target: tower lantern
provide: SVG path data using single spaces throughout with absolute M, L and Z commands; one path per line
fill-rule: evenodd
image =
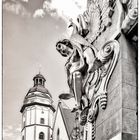
M 34 86 L 39 85 L 40 85 L 44 86 L 45 84 L 46 79 L 39 73 L 40 74 L 38 74 L 33 78 L 34 82 Z

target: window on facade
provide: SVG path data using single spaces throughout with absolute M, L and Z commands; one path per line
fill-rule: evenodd
M 44 140 L 45 135 L 43 134 L 45 133 L 41 132 L 39 134 L 39 140 Z
M 58 127 L 57 132 L 57 140 L 61 139 L 60 138 L 60 131 Z
M 22 136 L 22 140 L 24 140 L 24 136 Z
M 44 118 L 41 118 L 40 121 L 41 124 L 44 124 L 45 122 Z

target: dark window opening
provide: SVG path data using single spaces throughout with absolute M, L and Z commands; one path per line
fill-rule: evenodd
M 37 78 L 35 84 L 37 85 L 38 84 L 38 80 Z
M 44 124 L 45 122 L 44 118 L 41 118 L 40 121 L 41 124 Z
M 60 138 L 60 131 L 58 127 L 57 132 L 57 140 L 61 139 Z
M 43 85 L 42 84 L 42 79 L 39 79 L 39 84 Z
M 40 132 L 39 134 L 39 138 L 40 140 L 44 140 L 44 136 L 45 137 L 43 132 Z

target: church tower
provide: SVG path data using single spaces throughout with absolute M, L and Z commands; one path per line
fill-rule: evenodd
M 51 140 L 52 134 L 53 121 L 53 117 L 55 110 L 52 104 L 53 102 L 52 97 L 48 90 L 45 88 L 45 84 L 46 78 L 45 80 L 44 76 L 39 73 L 33 78 L 34 84 L 35 85 L 31 88 L 29 90 L 24 100 L 23 105 L 20 111 L 22 114 L 22 140 Z

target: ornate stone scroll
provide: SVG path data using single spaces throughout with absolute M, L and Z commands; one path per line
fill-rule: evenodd
M 93 140 L 95 139 L 96 125 L 96 119 L 98 115 L 99 108 L 100 106 L 103 110 L 106 108 L 107 104 L 107 94 L 108 96 L 107 88 L 110 77 L 114 69 L 118 59 L 119 53 L 119 43 L 115 40 L 114 40 L 106 43 L 99 52 L 98 51 L 97 57 L 103 64 L 100 68 L 96 70 L 93 77 L 89 87 L 90 100 L 91 105 L 89 107 L 88 115 L 84 114 L 81 113 L 81 124 L 85 124 L 92 125 L 92 138 Z M 84 115 L 84 119 L 83 117 Z
M 122 29 L 124 33 L 126 33 L 130 30 L 132 26 L 136 24 L 138 21 L 137 22 L 138 18 L 138 1 L 136 0 L 120 0 L 124 8 L 125 13 L 125 17 L 122 24 Z

